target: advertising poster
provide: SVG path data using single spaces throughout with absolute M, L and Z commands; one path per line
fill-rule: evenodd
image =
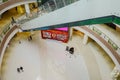
M 61 41 L 66 43 L 67 42 L 69 37 L 68 32 L 68 28 L 55 28 L 57 29 L 49 30 L 41 30 L 42 38 L 45 39 L 51 39 Z

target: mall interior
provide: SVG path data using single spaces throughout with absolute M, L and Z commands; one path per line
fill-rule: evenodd
M 120 9 L 119 0 L 0 0 L 0 80 L 120 80 Z

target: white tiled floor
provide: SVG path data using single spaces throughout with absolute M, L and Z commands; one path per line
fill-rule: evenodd
M 50 40 L 44 40 L 40 38 L 40 34 L 37 32 L 38 33 L 33 36 L 33 40 L 28 42 L 27 37 L 23 37 L 21 40 L 22 36 L 20 36 L 12 41 L 10 48 L 7 50 L 4 57 L 5 59 L 2 69 L 2 80 L 111 80 L 110 76 L 110 72 L 112 69 L 110 65 L 108 64 L 104 58 L 100 56 L 99 52 L 95 52 L 97 51 L 94 47 L 94 45 L 91 46 L 91 44 L 85 45 L 82 44 L 82 38 L 79 37 L 74 35 L 72 40 L 70 40 L 68 44 L 63 43 L 58 41 Z M 75 47 L 75 53 L 74 55 L 70 55 L 66 50 L 65 52 L 66 45 L 73 46 Z M 24 70 L 24 72 L 19 73 L 17 72 L 17 68 L 21 66 L 23 66 Z M 21 41 L 21 44 L 19 44 L 19 40 Z M 105 77 L 104 75 L 105 73 Z

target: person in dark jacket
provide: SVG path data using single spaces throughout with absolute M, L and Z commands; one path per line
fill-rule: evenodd
M 18 68 L 17 67 L 17 72 L 20 73 L 20 69 Z
M 70 55 L 71 54 L 74 54 L 74 47 L 71 47 L 69 50 Z
M 22 66 L 21 65 L 20 69 L 23 73 L 24 71 L 24 70 Z

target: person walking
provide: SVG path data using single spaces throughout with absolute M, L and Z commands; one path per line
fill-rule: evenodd
M 66 47 L 66 51 L 69 51 L 69 47 L 67 45 Z
M 32 40 L 32 36 L 30 34 L 30 40 Z
M 17 67 L 17 72 L 20 73 L 20 69 L 18 68 Z
M 15 21 L 14 17 L 11 17 L 11 21 L 12 19 L 11 23 L 12 25 L 17 22 Z
M 32 40 L 32 36 L 31 35 L 28 37 L 28 41 L 31 41 Z
M 71 54 L 74 54 L 74 47 L 71 47 L 69 50 L 70 55 Z
M 20 69 L 23 73 L 24 71 L 24 70 L 22 66 L 21 65 Z

